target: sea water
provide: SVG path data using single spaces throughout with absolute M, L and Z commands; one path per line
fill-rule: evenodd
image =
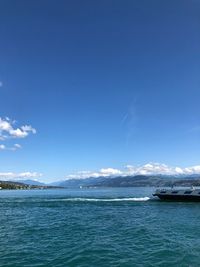
M 49 190 L 36 190 L 0 191 L 0 266 L 6 267 L 41 266 L 63 267 L 74 266 L 102 266 L 121 266 L 125 267 L 144 266 L 200 266 L 200 203 L 166 202 L 152 199 L 153 188 L 106 188 L 104 189 L 71 189 Z

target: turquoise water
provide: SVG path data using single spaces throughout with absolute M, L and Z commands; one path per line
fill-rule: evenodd
M 125 266 L 200 266 L 200 203 L 185 203 L 165 202 L 149 199 L 154 189 L 150 188 L 119 188 L 121 189 L 56 190 L 0 191 L 0 266 L 18 267 L 29 266 L 52 266 L 56 267 L 79 266 Z

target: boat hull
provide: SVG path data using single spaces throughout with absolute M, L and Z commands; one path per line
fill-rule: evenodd
M 196 202 L 200 202 L 200 189 L 192 189 L 194 188 L 188 189 L 176 189 L 172 188 L 174 189 L 157 189 L 153 196 L 157 196 L 158 197 L 162 200 L 175 201 L 185 201 Z
M 196 196 L 190 195 L 191 196 L 179 195 L 164 195 L 154 194 L 154 196 L 156 196 L 160 198 L 161 200 L 174 201 L 181 201 L 196 202 L 200 202 L 200 196 Z

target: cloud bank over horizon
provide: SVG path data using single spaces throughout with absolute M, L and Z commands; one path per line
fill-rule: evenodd
M 26 172 L 17 173 L 11 172 L 0 172 L 0 180 L 5 181 L 9 181 L 26 180 L 28 179 L 37 180 L 37 178 L 39 178 L 43 176 L 43 174 L 42 173 L 32 172 L 28 172 L 30 171 Z
M 72 179 L 84 179 L 92 177 L 94 178 L 103 177 L 108 178 L 120 176 L 149 175 L 191 175 L 200 174 L 200 165 L 182 168 L 183 167 L 171 167 L 165 164 L 155 163 L 147 163 L 147 164 L 139 166 L 127 165 L 121 170 L 120 169 L 112 168 L 103 168 L 99 170 L 94 172 L 92 171 L 80 171 L 76 173 L 72 174 L 66 175 L 65 179 L 67 180 Z
M 67 175 L 62 180 L 82 179 L 103 177 L 106 178 L 113 178 L 119 176 L 123 177 L 127 176 L 146 175 L 167 175 L 171 176 L 172 175 L 176 176 L 187 175 L 200 175 L 200 165 L 182 168 L 180 167 L 171 167 L 165 164 L 153 163 L 148 163 L 141 166 L 126 165 L 122 170 L 114 168 L 103 168 L 97 171 L 79 171 L 75 173 Z M 33 172 L 28 171 L 26 172 L 22 172 L 18 173 L 12 172 L 0 172 L 0 180 L 5 181 L 12 181 L 25 180 L 29 179 L 39 181 L 42 176 L 43 178 L 43 173 Z

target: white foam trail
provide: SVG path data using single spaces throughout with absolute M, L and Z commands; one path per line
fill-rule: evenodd
M 124 198 L 90 198 L 78 197 L 80 198 L 75 197 L 73 198 L 66 198 L 56 199 L 58 198 L 52 199 L 36 199 L 32 200 L 28 199 L 22 200 L 16 199 L 14 200 L 15 203 L 19 203 L 35 202 L 121 202 L 125 201 L 142 202 L 150 200 L 150 198 L 148 197 L 142 197 Z M 6 200 L 7 203 L 12 202 L 13 202 L 13 200 Z
M 114 198 L 110 199 L 98 198 L 73 198 L 61 199 L 58 201 L 79 201 L 96 202 L 114 202 L 131 201 L 139 202 L 142 201 L 147 201 L 151 198 L 147 197 L 140 197 L 136 198 Z

